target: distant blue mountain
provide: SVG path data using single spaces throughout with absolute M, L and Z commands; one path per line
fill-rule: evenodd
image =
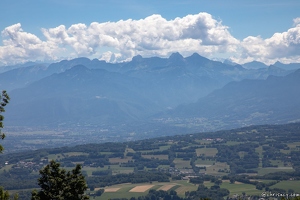
M 44 63 L 31 62 L 27 62 L 25 63 L 13 65 L 4 66 L 0 66 L 0 73 L 4 73 L 4 72 L 12 70 L 18 68 L 23 68 L 31 66 L 38 65 L 48 66 L 50 64 Z
M 208 119 L 217 119 L 227 123 L 232 123 L 238 118 L 242 119 L 240 124 L 245 123 L 246 110 L 252 108 L 246 106 L 250 100 L 257 98 L 249 94 L 256 94 L 254 89 L 260 89 L 266 93 L 272 91 L 272 87 L 279 88 L 281 78 L 273 78 L 276 83 L 269 88 L 259 83 L 271 84 L 269 76 L 286 76 L 282 79 L 289 79 L 287 75 L 295 71 L 285 70 L 277 66 L 270 66 L 265 68 L 247 69 L 240 65 L 232 65 L 208 59 L 196 53 L 188 57 L 184 57 L 178 53 L 172 53 L 169 58 L 161 58 L 157 57 L 145 58 L 139 55 L 134 57 L 131 61 L 122 63 L 109 63 L 95 59 L 81 58 L 66 60 L 48 65 L 38 64 L 14 69 L 0 74 L 0 87 L 9 91 L 12 100 L 7 108 L 6 117 L 6 124 L 16 126 L 22 125 L 33 126 L 44 125 L 42 126 L 56 127 L 61 124 L 73 126 L 80 124 L 85 125 L 92 124 L 96 126 L 100 124 L 110 126 L 122 125 L 131 123 L 140 128 L 150 123 L 151 117 L 163 112 L 179 107 L 171 112 L 167 112 L 170 118 L 177 117 L 198 117 L 199 113 Z M 239 108 L 230 107 L 226 104 L 238 105 L 242 108 L 235 118 L 226 112 L 233 111 Z M 286 116 L 282 118 L 284 110 L 278 114 L 278 119 L 286 120 L 294 118 Z M 271 116 L 263 110 L 259 111 L 262 107 L 258 107 L 255 113 Z M 251 119 L 248 123 L 263 122 L 262 118 L 256 117 L 257 121 Z M 293 91 L 286 87 L 286 92 Z M 230 87 L 230 85 L 235 86 L 235 90 Z M 219 117 L 223 115 L 232 117 Z M 258 99 L 263 98 L 258 95 Z M 270 120 L 265 122 L 275 122 Z M 259 104 L 260 100 L 255 102 Z
M 180 106 L 156 117 L 164 117 L 170 119 L 174 118 L 187 120 L 196 118 L 203 119 L 210 122 L 212 126 L 215 125 L 215 128 L 225 128 L 236 127 L 255 124 L 267 124 L 286 123 L 296 121 L 300 121 L 300 69 L 284 77 L 269 76 L 266 80 L 244 80 L 237 82 L 230 82 L 222 88 L 215 91 L 205 97 L 201 98 L 195 103 Z
M 278 61 L 277 62 L 273 64 L 273 65 L 283 69 L 286 70 L 293 70 L 300 69 L 300 63 L 296 63 L 284 64 Z
M 7 109 L 7 113 L 6 118 L 7 124 L 41 126 L 56 126 L 59 124 L 64 124 L 73 125 L 78 123 L 83 124 L 91 124 L 104 123 L 115 124 L 138 119 L 146 116 L 159 110 L 155 104 L 151 102 L 143 96 L 141 88 L 143 84 L 139 80 L 117 73 L 111 72 L 101 69 L 89 69 L 82 65 L 77 65 L 61 73 L 52 75 L 35 82 L 24 88 L 15 90 L 10 93 L 11 100 L 11 104 Z
M 244 68 L 249 69 L 261 69 L 269 67 L 265 64 L 261 62 L 255 61 L 251 61 L 253 62 L 249 62 L 242 65 Z

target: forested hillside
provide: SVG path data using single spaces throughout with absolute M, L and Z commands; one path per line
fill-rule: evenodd
M 283 125 L 271 125 L 253 126 L 231 130 L 164 137 L 129 142 L 93 144 L 47 149 L 9 154 L 4 154 L 0 156 L 1 169 L 0 184 L 9 190 L 25 191 L 36 187 L 37 171 L 53 159 L 59 162 L 68 169 L 74 167 L 76 163 L 82 164 L 89 189 L 88 193 L 93 195 L 96 188 L 124 187 L 117 184 L 131 183 L 133 188 L 140 184 L 150 183 L 153 187 L 160 183 L 169 184 L 182 197 L 188 197 L 189 193 L 185 193 L 179 188 L 186 187 L 190 192 L 195 189 L 192 184 L 203 185 L 207 190 L 226 189 L 230 192 L 236 181 L 241 186 L 240 195 L 244 187 L 251 188 L 249 195 L 258 195 L 263 192 L 300 193 L 299 188 L 290 186 L 290 182 L 297 185 L 300 180 L 300 133 L 300 123 Z M 189 180 L 190 186 L 183 186 L 183 180 Z M 112 194 L 104 190 L 103 198 Z M 129 193 L 135 196 L 138 193 Z

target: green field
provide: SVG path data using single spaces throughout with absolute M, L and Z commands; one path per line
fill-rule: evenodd
M 8 164 L 8 165 L 3 166 L 5 167 L 0 168 L 0 173 L 2 173 L 5 169 L 5 171 L 9 171 L 12 167 L 13 165 Z
M 173 162 L 175 163 L 175 167 L 179 169 L 191 168 L 190 162 L 188 159 L 188 161 L 180 159 L 181 158 L 175 158 Z
M 290 147 L 290 150 L 298 150 L 300 149 L 296 146 L 300 146 L 300 142 L 292 142 L 294 143 L 290 143 L 289 142 L 288 147 Z
M 211 144 L 212 142 L 213 141 L 205 140 L 201 140 L 197 139 L 194 141 L 198 142 L 198 143 L 203 145 L 204 143 L 204 145 L 207 144 Z
M 230 191 L 230 195 L 238 194 L 242 194 L 244 192 L 249 195 L 259 195 L 263 192 L 261 191 L 256 189 L 254 185 L 248 184 L 238 183 L 232 184 L 228 182 L 224 182 L 223 184 L 222 182 L 221 188 L 225 188 L 229 190 Z
M 262 158 L 262 154 L 263 150 L 262 146 L 257 147 L 255 150 L 258 154 L 259 152 L 259 157 Z
M 241 144 L 242 142 L 231 141 L 228 141 L 227 140 L 226 145 L 231 146 Z
M 300 181 L 296 181 L 290 180 L 292 181 L 282 181 L 270 187 L 271 188 L 278 188 L 285 189 L 287 192 L 290 188 L 291 189 L 295 191 L 293 192 L 300 193 Z
M 88 153 L 80 152 L 67 152 L 69 153 L 64 153 L 65 156 L 75 156 L 84 155 L 88 155 Z
M 241 195 L 244 191 L 246 194 L 253 195 L 257 195 L 261 194 L 261 191 L 256 189 L 254 185 L 249 184 L 245 184 L 237 182 L 236 182 L 233 184 L 232 184 L 227 180 L 223 180 L 222 184 L 219 186 L 222 188 L 228 189 L 230 192 L 230 196 L 235 195 L 233 194 L 237 194 Z M 206 181 L 205 180 L 204 185 L 209 188 L 215 184 L 210 182 L 211 181 Z
M 115 174 L 125 173 L 126 174 L 131 173 L 135 170 L 134 169 L 133 167 L 121 167 L 118 165 L 112 165 L 111 164 L 110 169 L 112 169 L 112 173 Z
M 169 149 L 171 145 L 167 145 L 165 146 L 160 146 L 159 149 L 160 151 L 167 150 Z
M 277 165 L 279 167 L 285 167 L 284 164 L 285 163 L 280 160 L 271 160 L 271 164 L 273 165 Z
M 48 160 L 56 160 L 60 158 L 61 158 L 65 157 L 61 154 L 50 154 L 46 157 L 48 157 Z
M 132 160 L 132 157 L 129 157 L 129 156 L 125 158 L 109 158 L 109 162 L 112 163 L 120 164 L 123 163 L 127 163 L 127 162 Z
M 125 150 L 125 152 L 129 152 L 134 153 L 135 152 L 132 148 L 128 148 L 128 146 Z
M 212 157 L 216 156 L 217 152 L 218 152 L 217 148 L 198 148 L 200 149 L 196 149 L 197 156 L 203 155 Z
M 274 168 L 268 167 L 270 168 L 259 168 L 258 171 L 258 175 L 264 175 L 269 173 L 280 172 L 278 171 L 292 172 L 295 170 L 290 167 L 284 167 Z
M 98 167 L 99 168 L 85 166 L 82 168 L 82 171 L 86 172 L 88 176 L 92 176 L 92 172 L 97 171 L 103 171 L 108 169 L 108 167 L 106 167 L 106 166 L 102 168 Z M 69 168 L 70 170 L 73 168 Z
M 112 170 L 112 173 L 113 175 L 122 173 L 125 174 L 131 173 L 135 170 L 134 169 L 133 167 L 121 167 L 118 165 L 109 165 L 111 166 L 106 166 L 102 168 L 100 167 L 92 167 L 84 166 L 82 169 L 83 172 L 87 172 L 85 173 L 89 176 L 92 176 L 92 172 L 97 171 L 102 171 L 110 169 Z M 74 169 L 71 167 L 65 167 L 65 169 L 70 170 Z
M 255 148 L 255 153 L 256 151 L 259 155 L 259 159 L 260 157 L 259 162 L 259 167 L 262 167 L 262 162 L 263 154 L 263 150 L 262 146 L 258 146 L 260 147 Z
M 228 173 L 220 172 L 218 171 L 221 170 L 225 170 L 225 171 L 229 170 L 229 165 L 227 165 L 227 163 L 216 162 L 215 164 L 210 166 L 206 168 L 206 173 L 210 175 L 214 175 L 219 176 L 225 175 Z

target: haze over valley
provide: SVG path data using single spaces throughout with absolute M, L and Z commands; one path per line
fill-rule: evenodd
M 243 65 L 233 64 L 228 64 L 208 59 L 196 53 L 186 57 L 178 53 L 173 53 L 168 58 L 135 56 L 131 61 L 119 63 L 109 63 L 95 59 L 91 60 L 85 57 L 48 64 L 38 64 L 32 63 L 28 66 L 15 67 L 0 74 L 0 86 L 7 89 L 12 100 L 6 110 L 5 117 L 6 128 L 10 132 L 23 132 L 30 130 L 41 131 L 53 131 L 67 138 L 60 143 L 46 144 L 51 146 L 73 144 L 75 140 L 71 133 L 89 135 L 84 142 L 133 140 L 161 136 L 219 130 L 261 124 L 279 124 L 295 122 L 299 121 L 300 95 L 300 65 L 296 63 L 284 65 L 279 62 L 269 66 L 256 62 L 247 63 Z M 34 148 L 34 144 L 19 144 L 24 148 Z M 36 137 L 35 133 L 29 137 Z M 15 140 L 13 134 L 11 140 Z

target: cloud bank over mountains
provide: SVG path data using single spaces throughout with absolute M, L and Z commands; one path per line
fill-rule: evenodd
M 193 15 L 189 15 L 168 20 L 159 15 L 152 15 L 143 19 L 137 20 L 128 19 L 115 22 L 108 22 L 102 23 L 94 22 L 89 25 L 80 23 L 71 25 L 69 28 L 64 25 L 48 29 L 42 28 L 43 39 L 22 29 L 22 27 L 20 23 L 6 27 L 2 32 L 2 41 L 3 45 L 0 46 L 0 65 L 6 65 L 29 61 L 57 60 L 66 59 L 83 56 L 93 58 L 103 59 L 109 62 L 118 62 L 130 60 L 134 56 L 139 54 L 145 57 L 156 56 L 165 57 L 174 52 L 178 52 L 185 56 L 187 56 L 195 52 L 207 57 L 230 57 L 234 62 L 243 63 L 255 60 L 271 64 L 277 61 L 286 62 L 300 62 L 300 18 L 294 19 L 294 25 L 285 32 L 279 33 L 275 33 L 272 37 L 264 39 L 259 36 L 249 36 L 240 41 L 233 36 L 230 32 L 230 28 L 218 20 L 208 13 L 201 13 Z

